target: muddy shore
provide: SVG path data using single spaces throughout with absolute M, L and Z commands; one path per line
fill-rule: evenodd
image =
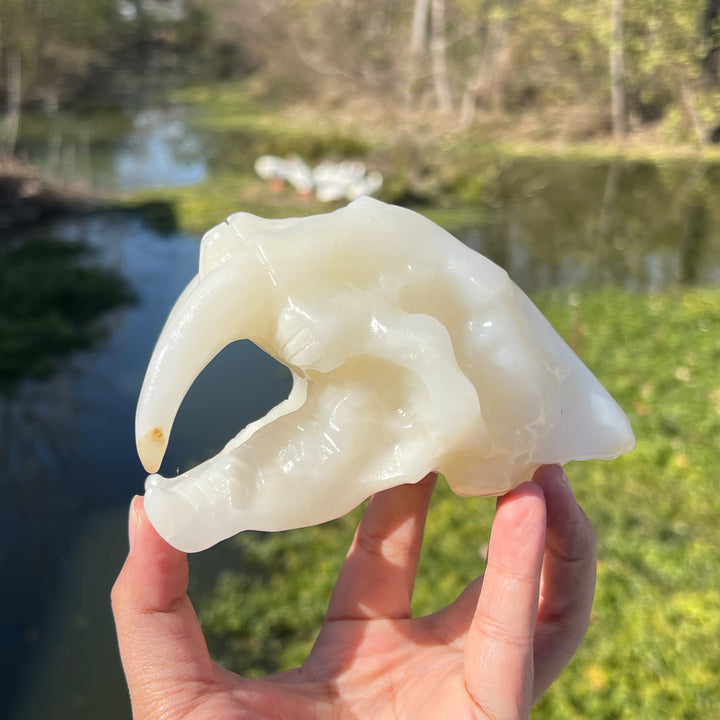
M 45 178 L 32 166 L 10 157 L 0 157 L 0 230 L 4 231 L 30 223 L 47 220 L 64 214 L 90 211 L 102 207 L 102 200 L 89 189 L 77 185 L 57 183 Z

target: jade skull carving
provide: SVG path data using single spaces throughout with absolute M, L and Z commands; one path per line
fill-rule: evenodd
M 459 495 L 498 495 L 530 478 L 537 465 L 574 459 L 612 458 L 632 448 L 634 436 L 624 413 L 506 272 L 419 214 L 364 197 L 333 213 L 304 218 L 269 220 L 240 212 L 204 235 L 198 273 L 172 309 L 150 361 L 137 408 L 136 433 L 139 455 L 150 474 L 158 471 L 176 413 L 187 390 L 206 364 L 227 344 L 246 337 L 291 369 L 294 386 L 287 400 L 239 432 L 217 456 L 175 478 L 148 477 L 145 504 L 149 519 L 164 538 L 183 551 L 199 551 L 244 529 L 279 530 L 315 524 L 341 516 L 373 493 L 403 483 L 416 482 L 432 470 L 440 471 Z

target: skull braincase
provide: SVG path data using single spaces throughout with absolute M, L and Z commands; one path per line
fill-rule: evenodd
M 201 550 L 244 529 L 280 530 L 320 523 L 338 517 L 378 490 L 420 479 L 433 469 L 442 472 L 453 489 L 460 495 L 498 495 L 530 478 L 537 465 L 574 459 L 612 458 L 634 447 L 633 434 L 625 414 L 505 271 L 417 213 L 364 197 L 330 214 L 273 221 L 240 212 L 204 235 L 198 272 L 172 310 L 152 355 L 138 403 L 135 429 L 140 457 L 149 473 L 158 471 L 176 412 L 189 387 L 208 362 L 231 341 L 248 338 L 292 370 L 293 387 L 288 399 L 242 431 L 215 457 L 175 478 L 151 474 L 146 483 L 146 510 L 157 530 L 173 545 L 187 551 Z

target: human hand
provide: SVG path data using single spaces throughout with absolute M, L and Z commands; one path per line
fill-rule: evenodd
M 323 628 L 306 662 L 299 668 L 262 679 L 247 679 L 225 670 L 211 660 L 198 620 L 187 595 L 188 568 L 186 555 L 168 545 L 153 529 L 144 513 L 141 498 L 134 498 L 130 515 L 131 550 L 111 594 L 121 654 L 129 687 L 135 720 L 222 720 L 234 718 L 487 718 L 511 720 L 528 717 L 531 706 L 554 681 L 575 652 L 587 629 L 595 583 L 595 538 L 590 522 L 576 503 L 561 467 L 545 465 L 535 473 L 534 482 L 523 484 L 498 500 L 485 575 L 473 581 L 453 604 L 427 617 L 411 618 L 410 605 L 434 477 L 379 493 L 371 500 L 340 573 Z

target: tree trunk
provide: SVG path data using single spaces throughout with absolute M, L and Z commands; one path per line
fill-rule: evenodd
M 706 0 L 702 21 L 702 50 L 704 54 L 702 62 L 703 73 L 710 86 L 715 87 L 720 84 L 719 70 L 720 52 L 720 29 L 717 24 L 720 17 L 720 0 Z
M 485 45 L 478 62 L 478 69 L 474 76 L 467 83 L 461 103 L 460 117 L 462 126 L 469 126 L 474 118 L 479 96 L 485 93 L 492 109 L 497 112 L 503 108 L 503 82 L 508 63 L 510 40 L 510 19 L 512 0 L 504 0 L 501 16 L 490 20 L 486 33 Z
M 697 104 L 695 100 L 694 95 L 684 79 L 681 82 L 681 87 L 683 103 L 692 122 L 700 146 L 703 147 L 708 143 L 708 134 L 705 128 L 697 108 Z
M 622 141 L 626 133 L 625 78 L 623 35 L 623 22 L 624 0 L 612 0 L 611 9 L 610 67 L 611 85 L 611 111 L 613 136 L 616 141 Z
M 452 109 L 452 103 L 448 76 L 446 56 L 445 21 L 445 0 L 432 0 L 431 7 L 431 47 L 434 87 L 439 109 L 444 114 L 449 114 Z
M 430 0 L 415 0 L 414 4 L 409 53 L 406 88 L 408 105 L 412 107 L 415 101 L 416 86 L 422 74 L 422 60 L 426 48 L 427 30 Z
M 9 56 L 8 63 L 8 78 L 7 82 L 8 108 L 5 120 L 5 131 L 3 141 L 3 153 L 11 157 L 14 154 L 16 145 L 19 127 L 21 107 L 21 62 L 19 53 L 14 53 Z
M 426 44 L 428 11 L 430 4 L 430 0 L 415 0 L 413 14 L 411 33 L 410 54 L 413 59 L 418 58 L 423 54 Z

